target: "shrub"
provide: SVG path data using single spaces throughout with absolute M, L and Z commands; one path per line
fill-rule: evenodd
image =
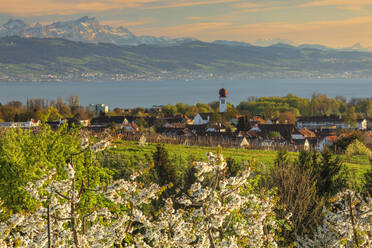
M 352 142 L 352 143 L 348 145 L 346 149 L 345 154 L 349 156 L 356 155 L 366 155 L 370 158 L 372 157 L 372 153 L 370 149 L 365 146 L 362 142 L 357 139 Z

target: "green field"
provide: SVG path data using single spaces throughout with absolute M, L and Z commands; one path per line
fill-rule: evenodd
M 186 167 L 191 158 L 195 161 L 206 161 L 206 153 L 211 152 L 215 152 L 217 148 L 209 147 L 202 147 L 178 145 L 164 145 L 168 151 L 171 161 L 182 167 Z M 277 152 L 275 151 L 229 148 L 225 148 L 222 150 L 225 158 L 231 158 L 238 162 L 246 162 L 254 160 L 257 166 L 265 165 L 269 167 L 273 165 Z M 146 163 L 151 163 L 152 159 L 152 152 L 154 152 L 156 148 L 156 144 L 149 144 L 141 146 L 136 142 L 123 141 L 116 144 L 117 146 L 116 150 L 120 153 L 123 159 L 128 161 L 132 161 L 132 163 L 138 163 L 140 161 Z M 353 156 L 349 158 L 342 154 L 341 159 L 344 163 L 356 176 L 358 182 L 362 176 L 370 167 L 370 165 L 368 157 L 363 155 Z M 298 152 L 289 152 L 289 156 L 291 160 L 295 160 L 298 156 Z M 136 166 L 132 164 L 132 168 Z

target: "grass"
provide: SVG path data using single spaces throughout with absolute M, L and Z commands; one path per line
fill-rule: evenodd
M 257 162 L 266 164 L 273 165 L 276 155 L 276 151 L 256 150 L 243 149 L 231 148 L 223 148 L 223 154 L 225 158 L 232 158 L 239 162 L 250 161 L 253 159 Z M 176 145 L 172 145 L 166 144 L 165 146 L 168 152 L 171 157 L 176 156 L 181 156 L 185 158 L 192 156 L 197 160 L 204 161 L 206 160 L 206 154 L 209 152 L 216 152 L 216 148 L 210 147 L 200 147 L 192 146 Z M 156 144 L 148 144 L 144 146 L 139 146 L 137 142 L 127 141 L 117 143 L 119 151 L 130 154 L 131 153 L 135 155 L 141 157 L 146 155 L 144 154 L 150 155 L 154 152 L 156 148 Z M 293 152 L 290 152 L 290 158 L 294 160 L 297 156 L 297 153 Z
M 345 155 L 344 155 L 340 157 L 342 160 L 349 169 L 353 172 L 354 172 L 357 177 L 357 178 L 361 178 L 368 170 L 370 167 L 370 163 L 369 159 L 367 155 L 356 155 L 349 157 L 348 157 Z
M 269 167 L 274 165 L 274 163 L 277 153 L 276 151 L 243 149 L 231 148 L 224 148 L 222 151 L 225 158 L 232 158 L 238 162 L 246 162 L 254 160 L 258 165 L 263 164 Z M 216 152 L 216 148 L 210 147 L 202 147 L 178 145 L 169 145 L 165 145 L 170 157 L 175 162 L 179 161 L 180 166 L 187 166 L 187 161 L 192 157 L 197 161 L 206 161 L 206 153 L 211 152 Z M 140 161 L 147 161 L 151 160 L 152 154 L 156 148 L 156 144 L 148 144 L 144 146 L 139 146 L 137 142 L 124 141 L 117 144 L 119 152 L 124 154 L 128 157 Z M 356 176 L 359 182 L 363 175 L 370 167 L 370 163 L 367 156 L 359 155 L 348 157 L 345 154 L 340 157 L 344 163 Z M 289 152 L 289 157 L 293 162 L 298 156 L 298 152 Z

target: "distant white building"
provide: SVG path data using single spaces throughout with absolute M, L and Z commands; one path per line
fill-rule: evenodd
M 296 124 L 297 128 L 301 128 L 301 129 L 305 128 L 311 130 L 323 128 L 328 127 L 332 127 L 346 129 L 351 128 L 349 124 L 346 123 L 344 119 L 340 116 L 336 116 L 333 115 L 329 116 L 321 116 L 299 117 L 297 120 Z M 355 128 L 359 130 L 366 130 L 367 128 L 367 124 L 368 124 L 366 119 L 358 119 Z
M 109 109 L 107 105 L 103 104 L 90 104 L 88 107 L 89 110 L 94 113 L 98 115 L 105 114 L 109 111 Z
M 196 125 L 201 125 L 208 124 L 210 120 L 210 116 L 208 114 L 204 113 L 198 113 L 194 118 L 193 124 Z
M 363 119 L 357 119 L 356 125 L 356 129 L 361 130 L 367 130 L 368 124 L 368 123 L 367 119 L 361 118 Z
M 30 121 L 24 122 L 0 122 L 0 129 L 1 127 L 10 128 L 27 128 L 38 127 L 40 123 L 39 121 L 36 121 L 32 119 Z

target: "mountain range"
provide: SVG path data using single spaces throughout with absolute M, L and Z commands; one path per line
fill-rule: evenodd
M 162 46 L 166 46 L 175 45 L 196 40 L 192 38 L 180 38 L 172 39 L 167 37 L 139 36 L 135 35 L 125 27 L 114 27 L 107 25 L 101 25 L 95 17 L 90 18 L 86 16 L 76 20 L 61 22 L 56 22 L 51 24 L 43 25 L 39 23 L 33 24 L 27 24 L 23 21 L 19 19 L 11 19 L 0 28 L 0 37 L 15 36 L 30 38 L 30 37 L 37 38 L 60 38 L 74 41 L 94 43 L 110 43 L 118 45 L 129 45 L 150 44 Z
M 137 36 L 125 27 L 114 27 L 107 25 L 103 25 L 95 18 L 85 16 L 79 19 L 43 25 L 39 23 L 31 24 L 26 24 L 23 20 L 17 19 L 9 19 L 8 22 L 0 26 L 0 37 L 18 36 L 28 38 L 60 38 L 79 42 L 98 43 L 109 43 L 117 45 L 138 45 L 145 44 L 163 46 L 172 46 L 198 40 L 194 38 L 178 38 L 174 39 L 163 36 L 159 37 L 149 36 Z M 242 46 L 246 47 L 253 46 L 260 46 L 264 47 L 279 44 L 285 44 L 295 47 L 295 45 L 291 40 L 273 39 L 258 39 L 252 44 L 244 42 L 217 40 L 212 43 L 234 46 Z M 347 51 L 355 51 L 372 52 L 372 47 L 362 47 L 358 42 L 356 45 L 336 50 Z M 297 46 L 300 48 L 313 48 L 323 50 L 328 50 L 332 48 L 316 44 L 305 44 Z
M 209 43 L 198 41 L 193 41 L 171 46 L 145 45 L 130 46 L 105 43 L 86 43 L 57 38 L 23 38 L 16 36 L 0 38 L 0 81 L 54 81 L 97 80 L 121 80 L 144 79 L 148 80 L 165 79 L 205 79 L 209 78 L 220 79 L 273 78 L 316 78 L 320 77 L 333 78 L 337 77 L 352 78 L 359 78 L 372 77 L 372 53 L 352 51 L 324 50 L 305 47 L 295 47 L 285 44 L 278 44 L 267 47 L 244 45 L 223 41 Z

